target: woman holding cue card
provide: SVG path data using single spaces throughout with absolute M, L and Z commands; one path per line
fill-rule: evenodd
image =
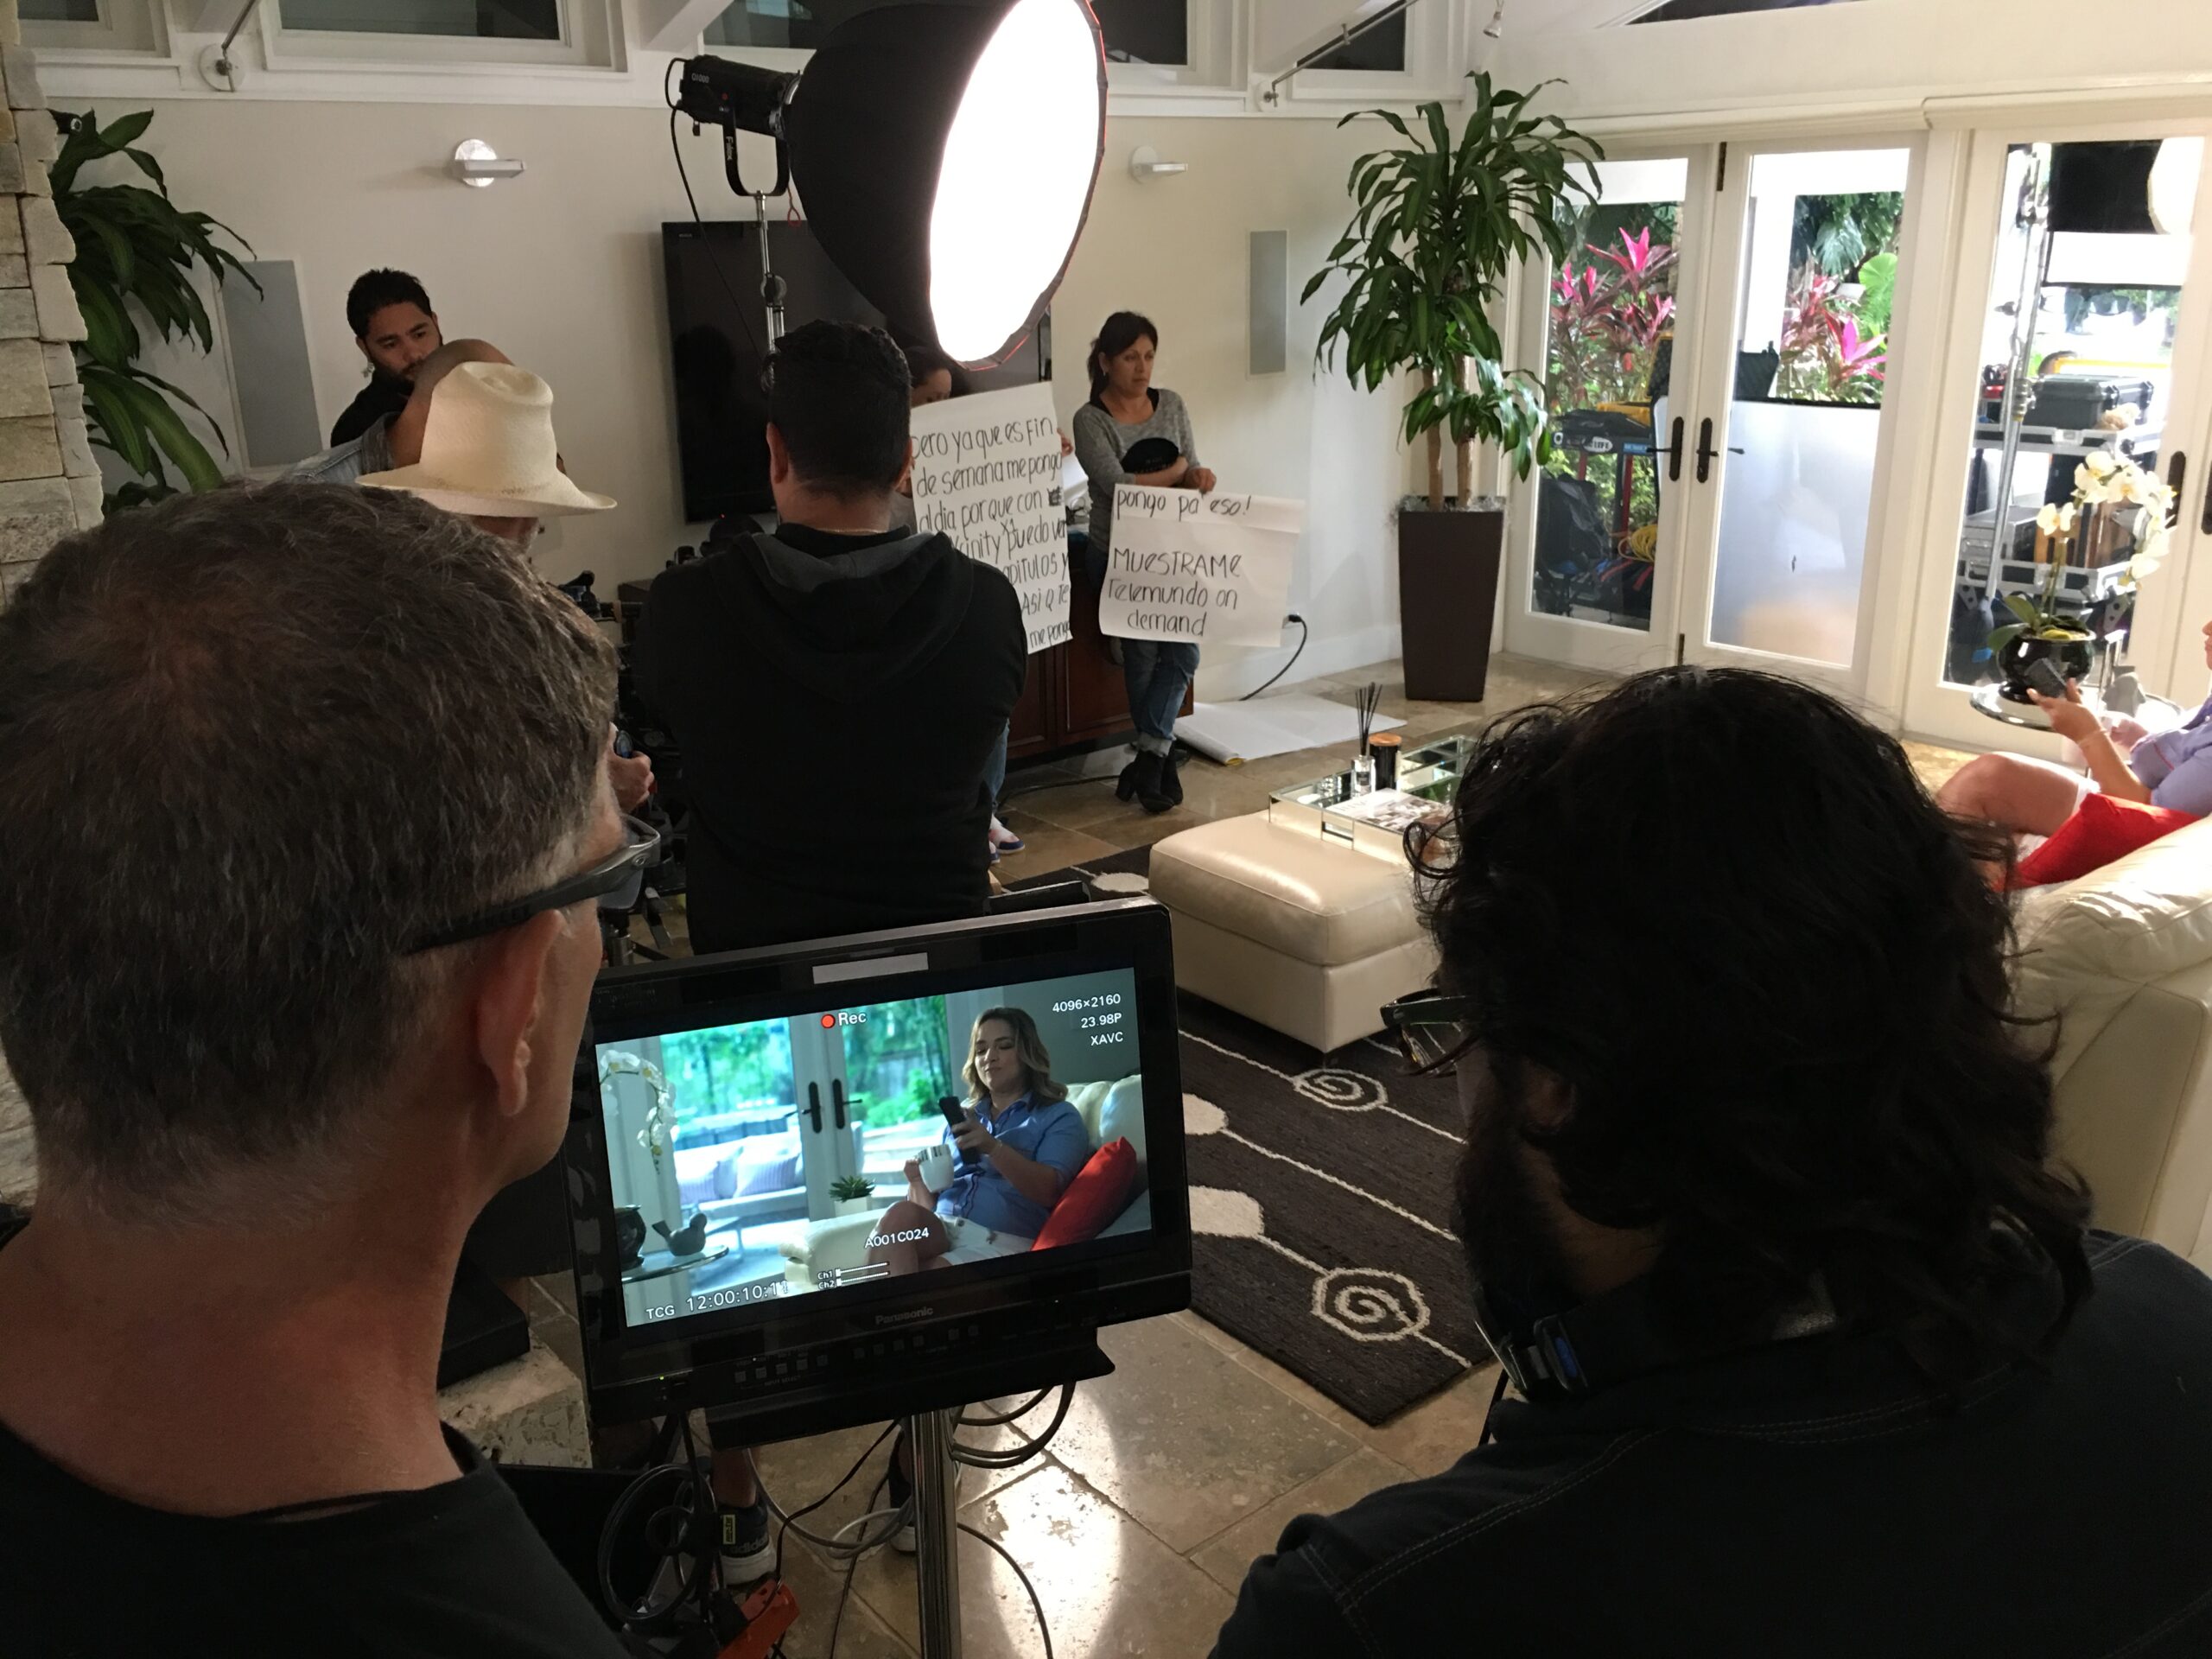
M 1188 411 L 1176 392 L 1151 385 L 1159 335 L 1150 319 L 1124 310 L 1109 316 L 1091 344 L 1090 364 L 1091 397 L 1073 418 L 1074 451 L 1089 480 L 1090 569 L 1094 581 L 1101 580 L 1110 550 L 1114 493 L 1120 484 L 1212 491 L 1215 474 L 1198 462 Z M 1165 812 L 1183 799 L 1174 753 L 1174 723 L 1199 663 L 1198 647 L 1185 641 L 1119 640 L 1135 737 L 1136 757 L 1119 779 L 1116 793 L 1123 801 L 1135 797 L 1148 813 Z

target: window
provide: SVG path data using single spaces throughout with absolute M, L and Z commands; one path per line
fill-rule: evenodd
M 704 42 L 707 47 L 742 47 L 810 49 L 819 44 L 822 35 L 867 6 L 859 0 L 737 0 L 705 30 Z
M 158 16 L 164 9 L 149 0 L 20 0 L 19 14 L 27 42 L 41 53 L 76 51 L 157 53 L 166 47 Z
M 1628 21 L 1635 25 L 1796 9 L 1829 4 L 1853 3 L 1856 0 L 1666 0 L 1651 10 Z
M 273 68 L 296 62 L 325 65 L 341 60 L 410 65 L 616 67 L 621 64 L 621 10 L 620 0 L 264 0 L 261 9 Z
M 563 38 L 560 0 L 283 0 L 282 22 L 288 30 L 443 36 L 489 40 L 557 41 Z
M 1163 66 L 1181 66 L 1190 62 L 1188 7 L 1185 0 L 1094 0 L 1094 10 L 1100 21 L 1109 59 Z
M 719 48 L 811 49 L 830 31 L 850 16 L 881 3 L 883 0 L 734 0 L 704 31 L 703 44 L 710 50 Z M 1190 0 L 1092 0 L 1111 60 L 1181 69 L 1193 63 Z M 1402 67 L 1404 29 L 1402 21 L 1396 22 L 1395 37 L 1387 25 L 1357 45 L 1388 57 L 1395 38 L 1396 56 L 1384 67 Z M 1362 60 L 1343 67 L 1368 67 Z M 962 3 L 963 0 L 941 0 L 944 3 Z M 357 7 L 369 0 L 350 0 Z
M 1407 68 L 1407 14 L 1402 11 L 1328 53 L 1310 67 L 1320 70 L 1400 73 Z

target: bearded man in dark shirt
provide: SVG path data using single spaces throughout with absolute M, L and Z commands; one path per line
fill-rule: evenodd
M 461 1238 L 489 1197 L 554 1157 L 567 1124 L 572 1068 L 601 949 L 592 907 L 643 851 L 616 810 L 605 766 L 615 667 L 604 638 L 509 545 L 409 495 L 313 483 L 181 496 L 64 541 L 0 615 L 0 1044 L 29 1103 L 41 1174 L 32 1218 L 0 1254 L 0 1653 L 45 1655 L 136 1651 L 609 1658 L 622 1650 L 534 1533 L 496 1470 L 440 1422 L 434 1383 Z
M 2053 1098 L 2043 1043 L 2007 1017 L 2008 912 L 1980 868 L 2007 850 L 1943 816 L 1894 741 L 1821 692 L 1763 674 L 1683 669 L 1643 676 L 1578 704 L 1530 709 L 1486 733 L 1467 768 L 1448 833 L 1422 857 L 1440 988 L 1388 1011 L 1415 1058 L 1456 1068 L 1470 1125 L 1458 1197 L 1480 1324 L 1522 1396 L 1492 1408 L 1488 1442 L 1440 1476 L 1381 1491 L 1341 1515 L 1299 1518 L 1248 1577 L 1218 1659 L 1477 1653 L 1814 1659 L 2202 1656 L 2212 1643 L 2212 1281 L 2155 1244 L 2085 1230 L 2088 1195 L 2052 1158 Z

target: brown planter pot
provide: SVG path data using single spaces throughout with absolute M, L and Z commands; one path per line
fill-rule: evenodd
M 1421 701 L 1478 702 L 1484 698 L 1492 627 L 1501 566 L 1504 515 L 1502 509 L 1437 512 L 1408 503 L 1398 519 L 1399 573 L 1403 666 L 1407 696 Z

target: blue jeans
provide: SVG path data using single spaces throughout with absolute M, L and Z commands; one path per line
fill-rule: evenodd
M 1002 728 L 987 760 L 983 779 L 991 800 L 994 814 L 1004 785 L 1007 769 L 1007 753 L 1010 722 L 1007 727 Z
M 1199 647 L 1187 643 L 1123 639 L 1120 642 L 1131 715 L 1136 729 L 1135 746 L 1140 752 L 1165 755 L 1172 750 L 1176 720 L 1199 662 Z

